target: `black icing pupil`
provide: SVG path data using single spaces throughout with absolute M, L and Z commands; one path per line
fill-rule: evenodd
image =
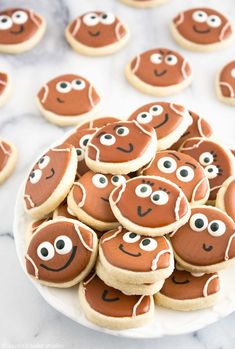
M 40 165 L 41 164 L 44 162 L 44 158 L 41 158 L 39 161 Z
M 119 128 L 117 132 L 117 133 L 121 135 L 122 134 L 124 133 L 124 128 Z
M 108 18 L 107 17 L 107 14 L 103 14 L 102 17 L 104 19 Z
M 150 239 L 145 239 L 142 241 L 142 245 L 144 245 L 145 246 L 150 244 Z
M 142 186 L 140 190 L 143 194 L 144 193 L 146 192 L 148 188 L 146 186 Z
M 143 118 L 146 118 L 147 116 L 148 115 L 144 113 L 140 116 Z
M 76 84 L 79 85 L 81 84 L 81 81 L 80 80 L 76 80 Z
M 35 176 L 35 172 L 33 172 L 30 174 L 30 178 L 34 178 Z
M 129 236 L 132 240 L 133 239 L 138 235 L 135 233 L 130 233 Z
M 115 183 L 118 182 L 119 179 L 116 175 L 115 177 L 114 175 L 113 180 Z
M 47 248 L 43 247 L 41 250 L 41 254 L 42 256 L 47 257 L 48 256 L 48 252 Z
M 158 194 L 154 194 L 153 197 L 154 202 L 155 201 L 159 201 L 160 197 L 160 195 Z
M 77 155 L 81 155 L 82 153 L 81 149 L 77 148 L 79 149 L 76 149 L 76 151 Z
M 4 17 L 1 21 L 2 23 L 6 23 L 7 21 L 6 17 L 5 19 Z
M 83 141 L 83 145 L 86 146 L 88 142 L 88 139 L 86 139 Z
M 167 59 L 168 61 L 172 61 L 172 57 L 168 57 Z
M 106 182 L 106 181 L 104 177 L 100 177 L 99 180 L 100 183 L 103 184 Z
M 210 158 L 209 157 L 205 157 L 204 160 L 205 163 L 209 163 L 210 162 Z
M 153 107 L 152 110 L 154 111 L 158 111 L 158 107 Z
M 113 138 L 111 137 L 113 136 L 108 134 L 104 136 L 104 138 L 109 140 L 109 139 Z
M 61 88 L 66 88 L 67 86 L 67 84 L 66 83 L 62 83 L 60 84 Z
M 95 19 L 97 17 L 95 16 L 91 16 L 91 19 Z
M 60 250 L 64 248 L 65 244 L 63 240 L 58 240 L 56 243 L 56 244 L 57 249 L 61 249 Z
M 211 229 L 214 233 L 215 232 L 219 229 L 219 224 L 215 222 L 211 224 Z
M 187 177 L 188 175 L 188 171 L 184 169 L 180 171 L 180 175 L 183 177 Z
M 208 170 L 209 173 L 212 173 L 213 171 L 212 167 L 211 169 L 210 167 Z
M 202 228 L 204 226 L 204 222 L 203 219 L 198 218 L 198 219 L 195 220 L 195 227 L 198 228 Z
M 168 161 L 164 161 L 164 164 L 163 164 L 165 168 L 171 168 L 172 165 L 170 161 L 166 160 Z

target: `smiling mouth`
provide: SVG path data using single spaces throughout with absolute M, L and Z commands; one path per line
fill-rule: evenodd
M 206 34 L 210 32 L 210 28 L 209 28 L 205 30 L 200 30 L 196 28 L 198 27 L 194 26 L 193 25 L 193 30 L 197 33 L 202 34 Z
M 55 173 L 55 171 L 52 167 L 51 169 L 51 174 L 45 178 L 48 179 L 49 179 L 53 177 Z
M 100 31 L 94 32 L 88 31 L 89 35 L 90 35 L 94 37 L 99 36 L 100 35 Z
M 108 290 L 104 290 L 102 294 L 102 300 L 106 302 L 113 302 L 118 301 L 121 299 L 118 297 L 107 298 L 107 296 L 109 292 Z
M 18 31 L 12 31 L 12 30 L 9 32 L 15 35 L 17 35 L 23 32 L 24 30 L 24 29 L 23 25 L 21 25 Z
M 154 129 L 160 128 L 162 126 L 166 123 L 168 122 L 169 116 L 166 112 L 164 120 L 160 123 L 158 125 L 154 126 Z
M 54 268 L 49 267 L 43 264 L 40 264 L 41 267 L 47 270 L 54 272 L 58 272 L 63 270 L 67 268 L 72 262 L 76 254 L 77 248 L 77 246 L 74 246 L 71 254 L 67 262 L 61 267 L 56 269 Z
M 109 203 L 109 199 L 102 197 L 101 198 L 102 200 Z
M 63 103 L 65 102 L 58 97 L 56 98 L 59 103 Z
M 172 282 L 176 284 L 188 284 L 190 281 L 187 279 L 183 281 L 177 281 L 173 275 L 172 280 Z
M 145 211 L 142 211 L 142 207 L 140 206 L 138 206 L 137 209 L 137 214 L 141 217 L 143 217 L 150 213 L 152 210 L 153 209 L 149 208 Z
M 117 147 L 116 149 L 123 152 L 127 153 L 131 153 L 134 149 L 133 144 L 131 143 L 129 143 L 129 148 L 128 149 L 121 147 Z
M 141 254 L 140 252 L 135 254 L 133 253 L 131 253 L 125 250 L 122 243 L 121 245 L 120 243 L 119 248 L 120 250 L 126 254 L 134 257 L 138 257 L 142 255 Z
M 157 77 L 163 76 L 167 71 L 168 70 L 164 70 L 159 72 L 155 69 L 154 71 L 154 75 Z
M 211 245 L 206 245 L 204 242 L 203 246 L 202 246 L 204 251 L 209 252 L 213 249 L 213 246 Z

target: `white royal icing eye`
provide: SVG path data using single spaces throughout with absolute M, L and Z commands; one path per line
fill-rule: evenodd
M 169 200 L 169 196 L 165 191 L 161 190 L 156 190 L 158 191 L 154 191 L 151 196 L 151 200 L 154 204 L 159 205 L 165 205 Z
M 93 26 L 97 25 L 100 21 L 100 20 L 99 16 L 95 13 L 90 13 L 86 14 L 83 18 L 83 21 L 85 25 L 89 26 Z
M 218 176 L 219 172 L 219 170 L 217 166 L 215 165 L 208 165 L 210 166 L 206 166 L 204 170 L 205 170 L 206 175 L 208 179 L 212 179 Z
M 210 15 L 212 16 L 209 16 L 207 20 L 207 24 L 211 27 L 216 28 L 220 26 L 222 22 L 219 16 L 215 15 Z
M 203 11 L 195 11 L 194 13 L 193 11 L 192 17 L 194 21 L 201 23 L 206 22 L 208 17 L 207 13 Z
M 42 171 L 40 169 L 36 169 L 32 171 L 29 176 L 29 179 L 32 184 L 35 184 L 39 182 L 41 178 L 42 174 Z
M 167 55 L 165 58 L 165 62 L 169 65 L 176 65 L 178 61 L 177 57 L 175 55 L 169 54 L 171 55 Z
M 153 116 L 157 116 L 161 115 L 163 111 L 163 107 L 160 105 L 154 105 L 149 109 L 149 113 Z
M 176 172 L 176 176 L 180 181 L 184 182 L 188 182 L 192 181 L 192 178 L 193 180 L 195 174 L 194 173 L 193 169 L 188 166 L 182 166 L 178 168 Z
M 123 240 L 127 243 L 133 243 L 137 242 L 140 238 L 140 235 L 137 234 L 132 232 L 126 232 L 123 236 Z
M 80 79 L 77 79 L 73 80 L 71 84 L 73 89 L 76 90 L 82 90 L 84 89 L 86 85 L 84 81 Z
M 111 182 L 114 186 L 118 186 L 125 183 L 126 181 L 125 177 L 121 175 L 114 175 L 113 177 L 112 175 Z
M 125 136 L 129 134 L 129 130 L 128 127 L 120 126 L 122 127 L 118 127 L 116 130 L 116 134 L 119 136 Z
M 40 244 L 37 249 L 37 253 L 38 257 L 42 260 L 47 261 L 53 258 L 55 254 L 55 251 L 53 246 L 50 242 L 46 241 Z
M 136 119 L 138 123 L 143 124 L 147 124 L 151 122 L 153 118 L 151 114 L 148 112 L 143 112 L 139 113 Z
M 152 189 L 150 185 L 146 184 L 141 184 L 137 186 L 135 190 L 136 195 L 141 198 L 145 198 L 150 196 L 152 192 Z
M 85 156 L 85 154 L 84 149 L 80 148 L 76 148 L 77 158 L 78 161 L 80 161 L 84 160 Z
M 235 80 L 235 68 L 233 68 L 230 73 L 233 79 L 234 78 Z
M 152 251 L 156 249 L 158 245 L 156 240 L 155 240 L 152 238 L 144 238 L 140 243 L 139 245 L 142 250 L 147 251 Z
M 163 58 L 161 54 L 155 53 L 150 56 L 150 61 L 155 64 L 159 64 L 162 63 Z
M 25 23 L 26 21 L 27 23 L 28 18 L 28 14 L 24 11 L 19 10 L 19 11 L 14 12 L 12 16 L 12 21 L 16 24 L 20 25 Z
M 204 166 L 209 165 L 212 163 L 213 163 L 214 159 L 213 155 L 209 152 L 205 152 L 203 153 L 199 156 L 199 160 L 200 164 Z
M 107 177 L 101 174 L 96 174 L 92 177 L 92 181 L 95 187 L 100 188 L 104 188 L 108 185 L 108 181 Z
M 116 138 L 113 135 L 109 134 L 105 134 L 100 137 L 100 142 L 102 145 L 111 146 L 116 142 Z
M 41 170 L 45 168 L 49 163 L 50 161 L 50 157 L 46 155 L 44 155 L 38 162 L 38 166 L 40 170 L 41 168 Z
M 176 159 L 175 161 L 173 158 L 169 157 L 166 156 L 159 159 L 157 163 L 157 166 L 160 171 L 164 173 L 172 173 L 176 171 L 177 167 Z
M 85 149 L 87 145 L 87 144 L 90 139 L 92 135 L 86 135 L 82 136 L 79 142 L 80 147 L 83 149 Z
M 115 21 L 115 16 L 111 13 L 102 13 L 100 16 L 100 22 L 105 25 L 110 25 L 114 23 Z
M 206 229 L 208 225 L 208 221 L 207 217 L 203 214 L 199 213 L 195 213 L 197 214 L 192 215 L 190 219 L 189 224 L 192 230 L 198 232 L 202 231 Z
M 12 27 L 13 21 L 12 23 L 12 19 L 9 16 L 5 15 L 1 15 L 0 18 L 0 30 L 6 30 Z
M 54 247 L 57 253 L 63 255 L 69 253 L 72 249 L 73 245 L 71 240 L 68 236 L 62 235 L 56 238 L 54 243 Z
M 66 81 L 61 81 L 57 83 L 56 86 L 56 90 L 61 93 L 69 93 L 72 89 L 72 87 L 70 83 Z
M 224 222 L 220 220 L 214 220 L 210 222 L 208 226 L 208 233 L 211 235 L 215 237 L 218 237 L 222 235 L 226 232 L 226 226 Z

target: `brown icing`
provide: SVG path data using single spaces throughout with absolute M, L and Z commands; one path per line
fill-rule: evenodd
M 235 98 L 235 61 L 232 61 L 225 65 L 220 73 L 219 78 L 219 85 L 220 91 L 223 97 L 230 98 Z
M 148 176 L 141 176 L 134 178 L 127 181 L 125 186 L 118 187 L 112 192 L 111 197 L 121 214 L 130 221 L 140 226 L 153 228 L 162 227 L 172 224 L 184 217 L 188 212 L 189 209 L 187 200 L 180 189 L 163 178 Z M 145 198 L 140 196 L 145 195 Z
M 57 77 L 51 80 L 44 85 L 38 93 L 38 98 L 43 108 L 49 111 L 58 115 L 65 116 L 76 116 L 81 115 L 87 113 L 93 109 L 99 102 L 100 98 L 97 92 L 87 79 L 78 75 L 72 74 L 66 74 Z
M 0 140 L 0 171 L 1 171 L 5 168 L 12 153 L 12 149 L 10 145 L 6 141 Z
M 114 216 L 110 207 L 109 200 L 109 196 L 113 189 L 118 185 L 124 182 L 129 177 L 122 175 L 114 176 L 107 174 L 105 175 L 101 174 L 97 174 L 90 170 L 79 179 L 75 184 L 72 189 L 73 193 L 73 197 L 77 205 L 81 204 L 80 208 L 81 207 L 86 213 L 94 218 L 103 222 L 114 222 L 117 220 Z M 117 185 L 113 184 L 115 179 L 117 180 L 116 184 Z
M 37 227 L 38 229 L 40 225 L 52 219 L 52 215 L 50 215 L 47 217 L 33 222 L 31 226 L 31 230 L 32 234 L 37 230 Z
M 100 240 L 100 248 L 101 248 L 105 258 L 111 265 L 119 268 L 136 272 L 148 272 L 168 268 L 170 265 L 172 251 L 165 237 L 153 237 L 141 236 L 135 233 L 127 231 L 126 229 L 120 227 L 112 231 L 105 233 Z M 154 262 L 157 258 L 157 263 Z
M 41 17 L 31 10 L 20 8 L 16 8 L 12 9 L 7 9 L 0 12 L 0 44 L 9 45 L 16 44 L 20 44 L 32 38 L 37 32 L 42 24 L 42 20 Z
M 235 223 L 222 211 L 210 206 L 200 206 L 202 207 L 193 208 L 189 222 L 175 232 L 171 238 L 172 245 L 174 250 L 179 257 L 187 263 L 199 266 L 207 266 L 223 262 L 231 258 L 235 258 L 235 242 L 234 238 L 235 230 Z M 202 227 L 199 231 L 195 226 Z M 200 216 L 193 216 L 196 214 L 200 214 Z M 201 216 L 202 213 L 205 216 Z
M 77 127 L 77 129 L 81 130 L 82 129 L 89 129 L 100 128 L 107 125 L 108 124 L 113 122 L 120 121 L 120 118 L 118 118 L 110 116 L 111 117 L 100 117 L 96 119 L 91 120 L 85 123 L 84 123 Z
M 9 79 L 7 74 L 5 73 L 0 72 L 0 96 L 2 95 L 5 90 L 8 83 L 9 83 Z
M 41 280 L 48 282 L 59 283 L 68 282 L 76 278 L 87 266 L 90 261 L 93 247 L 93 234 L 90 229 L 79 226 L 78 222 L 75 226 L 73 223 L 60 220 L 61 221 L 52 221 L 46 226 L 41 228 L 33 235 L 28 247 L 26 258 L 26 268 L 29 274 Z M 43 259 L 46 254 L 47 260 Z
M 189 201 L 190 202 L 198 201 L 204 199 L 207 195 L 209 190 L 210 190 L 208 181 L 205 173 L 202 167 L 195 159 L 188 155 L 175 151 L 167 150 L 169 151 L 158 152 L 155 157 L 152 161 L 142 172 L 143 175 L 148 175 L 161 176 L 165 178 L 170 180 L 181 188 L 184 193 Z
M 29 209 L 42 205 L 53 193 L 60 183 L 69 166 L 71 161 L 72 151 L 72 146 L 67 144 L 67 145 L 60 146 L 55 148 L 52 148 L 46 153 L 36 162 L 29 175 L 25 187 L 24 198 L 26 206 Z
M 189 272 L 182 270 L 174 270 L 173 274 L 168 278 L 165 281 L 160 293 L 170 298 L 180 300 L 186 300 L 195 299 L 208 296 L 219 292 L 220 288 L 220 284 L 219 277 L 217 273 L 205 274 L 201 276 L 195 276 Z
M 217 43 L 227 39 L 232 35 L 232 28 L 230 23 L 226 17 L 222 14 L 214 9 L 206 8 L 193 8 L 181 13 L 176 17 L 173 20 L 176 29 L 182 37 L 183 37 L 187 40 L 196 44 L 207 45 Z
M 188 139 L 184 142 L 179 150 L 181 152 L 189 155 L 199 162 L 204 168 L 210 184 L 210 195 L 209 200 L 215 200 L 218 191 L 223 182 L 230 176 L 234 173 L 234 166 L 228 151 L 217 143 L 209 139 L 205 139 L 198 137 Z
M 212 136 L 213 132 L 213 130 L 210 124 L 205 119 L 201 117 L 197 114 L 191 111 L 189 111 L 190 114 L 192 118 L 193 122 L 189 127 L 187 130 L 180 138 L 176 143 L 171 146 L 171 149 L 176 150 L 178 150 L 182 143 L 186 140 L 193 137 L 204 137 L 208 138 Z
M 98 130 L 92 137 L 87 149 L 88 150 L 87 154 L 90 159 L 98 161 L 107 162 L 117 163 L 130 161 L 138 158 L 142 156 L 148 149 L 153 140 L 153 137 L 155 137 L 155 131 L 151 126 L 147 125 L 140 125 L 135 121 L 121 121 L 112 123 L 105 126 Z M 141 138 L 141 142 L 139 141 Z
M 89 47 L 98 48 L 104 47 L 109 45 L 114 44 L 122 39 L 127 33 L 126 29 L 119 19 L 110 13 L 98 12 L 88 12 L 77 18 L 69 25 L 69 31 L 75 40 L 84 45 Z
M 131 115 L 128 120 L 135 120 L 141 124 L 148 124 L 154 128 L 157 135 L 158 141 L 165 137 L 168 136 L 176 130 L 181 127 L 182 122 L 183 122 L 187 112 L 183 106 L 172 103 L 162 102 L 153 102 L 155 103 L 150 103 L 143 106 L 134 111 Z
M 96 275 L 90 275 L 84 280 L 83 284 L 85 295 L 86 300 L 91 308 L 97 312 L 110 317 L 132 317 L 147 313 L 149 312 L 150 308 L 151 300 L 150 296 L 125 295 L 120 291 L 108 286 Z
M 64 202 L 58 206 L 56 210 L 56 214 L 54 218 L 59 216 L 72 219 L 76 219 L 74 215 L 70 214 L 68 211 L 67 203 L 66 201 Z
M 179 53 L 172 50 L 167 49 L 163 48 L 153 49 L 140 54 L 140 55 L 133 59 L 131 63 L 131 67 L 132 73 L 138 77 L 139 79 L 148 84 L 153 86 L 166 87 L 173 85 L 177 85 L 187 79 L 191 74 L 191 68 L 187 62 Z
M 234 180 L 231 181 L 226 190 L 224 196 L 224 200 L 225 210 L 230 217 L 235 221 L 235 177 Z

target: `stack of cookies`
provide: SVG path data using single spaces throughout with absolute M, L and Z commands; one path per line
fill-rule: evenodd
M 113 329 L 123 329 L 144 325 L 153 318 L 155 303 L 164 307 L 185 311 L 194 310 L 212 306 L 217 302 L 220 291 L 220 271 L 235 262 L 235 212 L 233 203 L 235 190 L 235 172 L 234 159 L 231 151 L 212 139 L 213 130 L 206 120 L 181 105 L 164 102 L 158 102 L 141 106 L 124 121 L 113 117 L 105 117 L 86 122 L 80 125 L 55 146 L 50 149 L 37 160 L 25 183 L 24 200 L 26 212 L 34 218 L 27 232 L 26 271 L 32 278 L 47 286 L 66 288 L 79 284 L 78 295 L 81 307 L 88 319 L 98 325 Z

